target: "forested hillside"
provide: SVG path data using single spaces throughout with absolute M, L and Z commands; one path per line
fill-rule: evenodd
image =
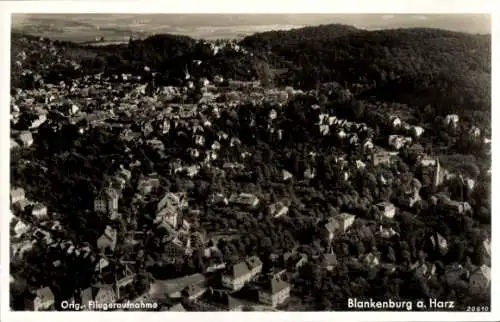
M 241 80 L 251 80 L 262 76 L 259 70 L 262 63 L 268 65 L 271 75 L 267 75 L 279 85 L 292 85 L 299 88 L 313 89 L 320 83 L 335 81 L 354 92 L 358 99 L 400 102 L 423 108 L 428 105 L 439 106 L 438 114 L 442 115 L 454 111 L 487 123 L 490 118 L 491 84 L 491 37 L 487 35 L 476 35 L 433 29 L 400 29 L 376 31 L 366 31 L 343 25 L 325 25 L 316 27 L 309 27 L 287 31 L 273 31 L 255 34 L 243 39 L 239 44 L 245 51 L 222 50 L 215 54 L 202 42 L 186 36 L 166 35 L 156 35 L 143 40 L 132 41 L 127 45 L 117 45 L 102 47 L 82 47 L 68 43 L 31 40 L 31 47 L 54 45 L 58 55 L 79 62 L 83 67 L 76 71 L 61 64 L 60 70 L 44 71 L 59 79 L 72 75 L 102 71 L 142 71 L 144 64 L 158 72 L 159 83 L 177 84 L 184 75 L 184 69 L 189 66 L 191 74 L 197 77 L 204 76 L 211 78 L 215 75 Z M 13 54 L 19 51 L 19 35 L 13 34 Z M 46 57 L 35 57 L 27 64 L 40 65 Z M 192 69 L 193 60 L 200 60 L 204 63 Z M 285 72 L 271 74 L 276 68 Z M 19 78 L 14 71 L 13 83 Z

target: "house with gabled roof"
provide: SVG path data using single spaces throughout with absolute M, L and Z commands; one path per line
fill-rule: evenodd
M 253 256 L 246 260 L 247 261 L 242 261 L 232 266 L 222 277 L 222 284 L 223 286 L 236 291 L 240 289 L 248 282 L 261 272 L 262 268 L 262 263 L 257 256 Z
M 355 220 L 356 216 L 351 214 L 345 213 L 336 216 L 330 217 L 325 225 L 328 234 L 331 241 L 337 234 L 341 234 L 346 233 L 348 229 L 352 226 Z
M 274 308 L 286 301 L 290 296 L 291 285 L 278 277 L 274 277 L 264 284 L 262 288 L 259 292 L 259 301 L 265 304 L 270 305 Z
M 94 211 L 101 213 L 106 213 L 110 214 L 116 212 L 118 209 L 118 202 L 120 197 L 120 193 L 116 189 L 109 187 L 107 187 L 100 193 L 94 201 Z

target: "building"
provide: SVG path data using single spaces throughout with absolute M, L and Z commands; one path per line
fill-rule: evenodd
M 53 293 L 49 287 L 43 287 L 45 288 L 38 289 L 36 292 L 36 296 L 34 300 L 33 301 L 33 307 L 34 311 L 45 311 L 53 309 L 53 307 L 55 303 L 55 298 Z
M 348 213 L 341 213 L 341 214 L 335 217 L 334 217 L 340 225 L 339 226 L 340 232 L 343 233 L 347 232 L 347 231 L 353 224 L 355 220 L 356 216 Z
M 149 195 L 153 190 L 159 187 L 160 183 L 160 182 L 159 178 L 150 176 L 151 177 L 141 177 L 138 182 L 137 186 L 137 190 L 140 195 L 143 196 Z
M 329 271 L 333 270 L 337 264 L 337 259 L 335 253 L 331 252 L 331 253 L 322 255 L 323 266 Z
M 380 165 L 383 164 L 390 165 L 397 155 L 397 152 L 379 151 L 372 153 L 372 161 L 374 166 Z
M 270 305 L 274 308 L 283 303 L 290 297 L 290 292 L 291 288 L 290 284 L 284 281 L 278 277 L 274 277 L 268 282 L 267 282 L 259 292 L 259 301 L 265 304 Z
M 356 216 L 351 214 L 343 213 L 337 216 L 330 217 L 325 225 L 325 227 L 329 235 L 329 239 L 331 240 L 338 234 L 342 234 L 346 233 L 349 228 L 351 227 L 355 220 Z
M 26 223 L 25 222 L 21 220 L 17 220 L 13 228 L 14 232 L 18 238 L 19 237 L 20 237 L 29 231 L 31 227 L 31 225 Z
M 183 209 L 187 207 L 188 203 L 185 197 L 185 193 L 177 193 L 167 192 L 157 205 L 157 211 L 159 211 L 165 207 L 168 206 L 179 209 Z
M 388 141 L 388 145 L 393 148 L 393 149 L 398 150 L 402 148 L 411 144 L 412 143 L 412 139 L 409 137 L 405 137 L 398 135 L 389 135 Z
M 410 267 L 415 273 L 418 276 L 425 278 L 430 278 L 435 275 L 436 271 L 436 266 L 432 263 L 425 261 L 418 261 L 413 264 Z
M 472 127 L 471 127 L 469 131 L 469 135 L 473 138 L 479 138 L 481 135 L 481 131 L 478 127 L 474 126 Z
M 32 210 L 32 214 L 36 219 L 41 220 L 46 218 L 48 214 L 48 211 L 46 206 L 42 204 L 38 203 L 34 205 Z
M 289 172 L 288 171 L 283 169 L 281 172 L 281 177 L 283 181 L 285 181 L 289 180 L 293 178 L 293 175 Z
M 22 131 L 19 136 L 19 139 L 22 144 L 23 147 L 27 148 L 31 146 L 34 142 L 32 134 L 30 131 Z
M 114 251 L 116 246 L 117 240 L 117 230 L 109 226 L 106 226 L 104 233 L 98 238 L 97 242 L 97 246 L 102 253 L 104 253 L 108 248 L 112 251 Z
M 98 285 L 87 288 L 80 293 L 81 300 L 81 304 L 86 306 L 86 309 L 91 310 L 96 306 L 104 305 L 108 305 L 112 303 L 116 302 L 117 299 L 115 291 L 112 285 Z M 91 305 L 91 303 L 95 303 L 95 306 Z
M 420 163 L 422 167 L 425 167 L 436 166 L 437 160 L 438 159 L 428 156 L 424 156 L 420 159 Z
M 483 265 L 471 273 L 469 280 L 469 287 L 471 294 L 480 295 L 484 295 L 489 293 L 490 284 L 491 280 L 491 270 L 487 265 Z
M 441 234 L 437 233 L 436 234 L 430 237 L 431 242 L 434 248 L 438 250 L 444 257 L 448 251 L 448 243 L 447 241 Z
M 236 264 L 227 272 L 222 276 L 222 285 L 227 288 L 231 289 L 235 291 L 240 289 L 262 271 L 262 263 L 258 257 L 254 256 L 247 260 L 248 261 L 243 261 Z
M 260 202 L 259 198 L 252 194 L 248 193 L 241 193 L 238 195 L 233 194 L 229 199 L 229 202 L 232 203 L 247 207 L 254 208 L 258 206 Z
M 119 299 L 122 297 L 121 294 L 122 289 L 134 282 L 135 280 L 136 275 L 135 274 L 127 264 L 126 264 L 116 277 L 115 286 L 116 298 Z
M 247 282 L 251 280 L 253 276 L 251 274 L 246 263 L 245 262 L 241 262 L 234 265 L 230 271 L 222 276 L 222 285 L 235 291 L 241 289 Z
M 402 122 L 400 118 L 394 115 L 389 118 L 390 123 L 393 128 L 397 128 L 401 126 L 402 124 Z
M 110 264 L 108 260 L 107 259 L 103 257 L 104 258 L 100 258 L 95 267 L 95 271 L 101 273 L 106 272 L 107 268 L 109 271 L 109 264 Z
M 25 199 L 25 190 L 22 188 L 18 187 L 18 188 L 11 189 L 10 195 L 11 199 L 11 204 L 14 204 L 20 201 L 26 200 Z
M 189 300 L 191 301 L 195 301 L 196 300 L 204 294 L 207 290 L 207 288 L 194 284 L 186 287 L 181 293 L 184 296 Z
M 419 126 L 413 126 L 411 130 L 411 132 L 415 137 L 419 137 L 422 136 L 422 135 L 425 131 L 423 127 Z
M 458 124 L 459 120 L 459 116 L 455 114 L 450 114 L 445 117 L 444 121 L 443 121 L 445 126 L 449 126 L 456 127 Z
M 164 251 L 167 257 L 171 259 L 173 263 L 177 258 L 181 258 L 185 255 L 186 251 L 186 249 L 183 244 L 179 240 L 175 239 L 176 240 L 173 240 L 164 247 Z
M 171 206 L 167 205 L 167 206 L 161 209 L 156 215 L 156 221 L 162 223 L 170 225 L 172 228 L 176 229 L 178 224 L 178 220 L 179 214 L 177 209 Z
M 392 203 L 384 201 L 377 204 L 376 206 L 381 212 L 383 217 L 390 219 L 391 219 L 395 216 L 396 210 L 395 206 Z
M 250 273 L 254 276 L 260 273 L 261 273 L 263 264 L 259 257 L 255 256 L 251 256 L 253 257 L 248 258 L 246 262 L 250 270 Z
M 393 236 L 399 234 L 391 227 L 387 228 L 387 227 L 380 226 L 379 229 L 379 231 L 377 233 L 380 237 L 385 238 L 392 238 Z
M 104 189 L 94 201 L 94 211 L 101 213 L 106 213 L 110 214 L 116 212 L 118 209 L 118 203 L 120 195 L 117 190 L 110 187 Z
M 379 266 L 380 262 L 380 259 L 378 255 L 373 253 L 369 253 L 363 257 L 363 263 L 367 266 L 371 268 L 373 268 Z
M 287 214 L 289 209 L 283 202 L 278 202 L 269 206 L 269 214 L 275 218 L 277 218 Z
M 306 179 L 310 180 L 315 178 L 316 174 L 316 170 L 312 168 L 309 168 L 305 170 L 303 175 L 305 179 Z

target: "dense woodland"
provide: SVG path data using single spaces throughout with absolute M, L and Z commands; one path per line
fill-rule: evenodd
M 462 305 L 480 303 L 482 299 L 472 299 L 467 296 L 467 284 L 449 285 L 441 274 L 447 264 L 480 265 L 483 259 L 480 249 L 482 238 L 490 234 L 491 211 L 490 180 L 484 172 L 492 166 L 483 145 L 467 138 L 467 129 L 474 124 L 489 134 L 491 107 L 490 36 L 462 34 L 448 31 L 423 29 L 363 31 L 350 27 L 333 25 L 282 32 L 268 32 L 247 37 L 240 44 L 255 55 L 227 52 L 212 57 L 197 40 L 182 36 L 160 35 L 118 46 L 99 48 L 83 47 L 68 43 L 51 43 L 62 57 L 78 61 L 83 67 L 76 71 L 63 63 L 46 70 L 40 68 L 47 57 L 43 51 L 31 57 L 33 73 L 40 73 L 46 82 L 100 71 L 114 73 L 128 71 L 142 73 L 145 64 L 159 73 L 158 83 L 179 84 L 185 66 L 197 59 L 205 61 L 202 68 L 189 70 L 193 75 L 212 77 L 218 73 L 227 78 L 252 80 L 267 76 L 277 86 L 284 85 L 317 90 L 316 96 L 299 96 L 286 105 L 276 122 L 288 134 L 281 142 L 264 130 L 271 105 L 256 109 L 249 105 L 232 112 L 227 111 L 204 132 L 209 147 L 219 130 L 236 135 L 242 142 L 242 148 L 253 153 L 247 173 L 238 173 L 223 179 L 206 169 L 192 180 L 179 175 L 164 176 L 163 186 L 170 191 L 189 191 L 191 203 L 202 215 L 184 215 L 208 233 L 236 229 L 240 238 L 219 244 L 224 261 L 234 262 L 248 254 L 258 254 L 269 267 L 269 254 L 288 252 L 294 245 L 312 256 L 323 253 L 327 238 L 317 223 L 331 215 L 346 211 L 357 215 L 366 228 L 375 226 L 376 210 L 369 206 L 375 200 L 397 200 L 415 176 L 423 183 L 423 200 L 413 213 L 403 209 L 394 221 L 385 223 L 400 234 L 392 239 L 380 239 L 361 226 L 354 229 L 355 233 L 335 242 L 335 252 L 339 258 L 355 257 L 373 250 L 382 254 L 384 261 L 398 265 L 396 276 L 383 269 L 367 269 L 355 262 L 344 261 L 330 273 L 321 269 L 320 260 L 313 260 L 303 267 L 294 282 L 293 295 L 304 299 L 305 307 L 315 310 L 344 309 L 348 297 L 435 298 L 455 299 Z M 79 135 L 77 125 L 66 124 L 56 133 L 47 123 L 39 130 L 33 149 L 11 155 L 12 185 L 25 187 L 28 197 L 48 204 L 68 227 L 68 237 L 92 244 L 105 227 L 99 218 L 82 210 L 91 208 L 94 197 L 107 174 L 111 175 L 119 164 L 128 164 L 139 158 L 142 173 L 170 173 L 171 161 L 178 159 L 190 160 L 186 150 L 188 142 L 176 132 L 161 136 L 168 159 L 139 144 L 129 143 L 130 154 L 124 154 L 125 144 L 118 133 L 94 127 L 85 135 Z M 404 110 L 415 124 L 428 123 L 429 136 L 419 142 L 425 150 L 446 149 L 449 167 L 460 167 L 478 182 L 474 192 L 469 194 L 457 182 L 449 182 L 442 188 L 470 203 L 475 216 L 453 216 L 441 213 L 426 198 L 434 193 L 429 174 L 419 172 L 411 151 L 402 151 L 400 160 L 392 166 L 370 166 L 364 171 L 352 169 L 349 181 L 341 180 L 342 171 L 334 162 L 336 152 L 347 153 L 349 161 L 362 157 L 362 150 L 320 135 L 314 122 L 319 112 L 326 111 L 348 119 L 365 122 L 376 129 L 375 138 L 388 132 L 384 119 L 393 110 Z M 234 216 L 234 209 L 210 205 L 207 200 L 215 192 L 250 191 L 269 202 L 285 198 L 293 201 L 289 215 L 278 222 L 266 215 L 266 209 L 257 209 L 254 216 Z M 89 283 L 93 269 L 91 263 L 70 263 L 49 274 L 43 264 L 51 262 L 45 258 L 29 258 L 27 263 L 17 263 L 19 270 L 25 270 L 58 288 L 60 297 L 69 296 L 72 291 Z M 162 263 L 161 232 L 145 241 L 155 264 L 147 269 L 158 278 L 168 278 L 201 271 L 209 264 L 197 253 L 176 264 Z M 425 258 L 435 263 L 441 272 L 431 279 L 420 279 L 411 273 L 408 264 Z M 427 242 L 436 231 L 448 239 L 451 249 L 446 256 L 437 253 Z M 51 41 L 33 39 L 28 43 L 21 43 L 13 34 L 13 53 L 38 50 Z M 463 127 L 451 130 L 440 127 L 443 116 L 451 112 L 461 114 Z M 13 66 L 12 87 L 37 86 L 33 78 L 17 74 Z M 151 224 L 148 219 L 151 209 L 140 209 L 145 218 L 138 218 L 126 229 L 135 230 Z M 241 151 L 223 150 L 219 162 L 236 161 Z M 319 174 L 307 184 L 301 183 L 304 170 L 314 166 Z M 288 168 L 298 179 L 292 182 L 280 182 L 279 175 L 282 168 Z M 382 174 L 393 182 L 390 186 L 380 186 L 378 178 Z M 126 193 L 120 203 L 129 208 L 132 195 Z M 273 69 L 288 68 L 288 73 L 273 75 Z M 263 77 L 260 67 L 264 62 L 269 68 Z M 306 108 L 318 103 L 322 109 L 314 111 Z M 255 119 L 257 127 L 249 127 L 249 119 Z M 317 152 L 318 157 L 311 160 L 310 151 Z M 132 191 L 136 173 L 127 191 Z

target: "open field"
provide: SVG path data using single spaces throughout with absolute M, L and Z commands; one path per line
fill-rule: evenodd
M 378 14 L 362 15 L 309 14 L 281 15 L 214 15 L 194 15 L 164 14 L 160 15 L 148 14 L 141 15 L 119 14 L 38 14 L 34 15 L 22 14 L 17 14 L 12 17 L 13 29 L 36 35 L 42 35 L 53 39 L 70 40 L 79 42 L 92 41 L 103 36 L 106 41 L 122 41 L 132 35 L 141 37 L 161 33 L 183 34 L 195 38 L 211 39 L 222 38 L 233 38 L 245 35 L 272 30 L 287 30 L 311 24 L 328 24 L 332 22 L 353 25 L 362 29 L 379 29 L 409 27 L 425 27 L 441 28 L 476 33 L 488 33 L 490 27 L 489 18 L 485 19 L 484 15 L 382 15 Z

